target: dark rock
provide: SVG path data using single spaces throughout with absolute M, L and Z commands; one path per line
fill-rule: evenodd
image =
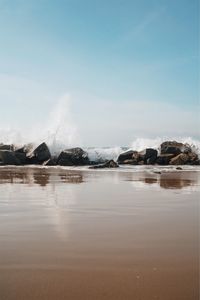
M 14 152 L 9 150 L 0 150 L 0 161 L 2 165 L 20 165 L 20 162 L 18 158 L 16 157 Z
M 161 154 L 172 154 L 177 155 L 181 153 L 187 153 L 191 152 L 191 147 L 187 144 L 180 143 L 175 141 L 167 141 L 163 143 L 162 143 L 160 147 L 161 147 Z
M 159 171 L 154 171 L 155 174 L 161 174 L 161 172 Z
M 174 154 L 162 154 L 158 156 L 156 160 L 156 163 L 160 165 L 168 165 L 170 161 L 170 158 L 171 160 L 174 156 Z
M 0 150 L 4 150 L 13 151 L 13 145 L 0 144 Z
M 191 163 L 191 165 L 200 165 L 200 159 L 197 160 Z
M 59 156 L 57 160 L 57 164 L 60 165 L 66 166 L 81 165 L 85 165 L 89 164 L 89 161 L 88 156 L 86 152 L 80 148 L 76 147 L 78 148 L 73 148 L 62 151 Z
M 31 152 L 32 153 L 27 154 L 27 162 L 29 163 L 33 163 L 38 164 L 36 163 L 41 163 L 50 159 L 51 157 L 51 155 L 48 146 L 47 147 L 46 143 L 43 143 L 41 144 Z
M 154 164 L 156 161 L 158 152 L 157 151 L 157 150 L 150 148 L 148 148 L 144 150 L 139 152 L 131 150 L 125 152 L 119 155 L 118 160 L 117 160 L 119 164 L 133 164 L 131 165 L 143 164 L 144 161 L 144 164 Z
M 199 165 L 199 159 L 197 154 L 193 152 L 191 152 L 187 154 L 189 158 L 188 164 L 193 165 Z
M 16 148 L 15 151 L 14 149 L 15 153 L 22 153 L 26 154 L 27 152 L 25 146 L 24 146 L 20 148 Z
M 19 160 L 20 165 L 22 165 L 26 164 L 27 160 L 26 158 L 26 154 L 21 152 L 14 152 L 15 157 Z
M 135 165 L 139 163 L 138 162 L 144 159 L 144 158 L 143 154 L 136 151 L 130 150 L 129 150 L 125 152 L 120 154 L 117 160 L 118 163 L 121 164 L 131 164 Z
M 147 159 L 146 162 L 147 165 L 151 165 L 155 164 L 157 159 L 157 155 L 155 156 L 153 156 Z
M 127 150 L 129 151 L 124 152 L 119 155 L 118 160 L 117 158 L 118 163 L 122 163 L 126 160 L 128 160 L 132 159 L 133 155 L 136 151 L 131 150 Z
M 71 160 L 67 159 L 59 159 L 59 161 L 57 161 L 57 165 L 64 166 L 68 166 L 81 165 L 79 164 L 73 163 Z
M 176 170 L 184 170 L 180 167 L 176 167 Z
M 156 149 L 148 148 L 146 149 L 145 158 L 146 160 L 152 157 L 157 157 L 158 151 Z
M 105 163 L 92 166 L 88 167 L 91 169 L 106 168 L 116 168 L 120 166 L 115 162 L 116 161 L 110 160 L 106 162 Z
M 46 160 L 48 161 L 43 162 L 43 166 L 55 166 L 56 164 L 56 160 L 51 158 L 52 159 Z
M 144 162 L 147 164 L 153 164 L 155 163 L 157 158 L 158 152 L 157 150 L 151 148 L 147 148 L 145 151 L 144 158 Z

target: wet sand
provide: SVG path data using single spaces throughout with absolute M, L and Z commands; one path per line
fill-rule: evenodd
M 192 169 L 187 171 L 165 170 L 159 169 L 157 174 L 150 169 L 139 169 L 104 171 L 69 170 L 54 168 L 0 168 L 0 300 L 96 300 L 100 299 L 119 300 L 152 300 L 156 299 L 167 300 L 199 300 L 199 217 L 200 173 Z

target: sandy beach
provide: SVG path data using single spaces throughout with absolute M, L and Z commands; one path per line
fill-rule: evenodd
M 176 170 L 176 168 L 162 168 L 152 169 L 147 167 L 102 171 L 60 168 L 0 167 L 0 300 L 96 300 L 101 299 L 118 300 L 152 300 L 156 299 L 167 300 L 199 300 L 199 218 L 200 173 L 196 167 L 183 170 Z

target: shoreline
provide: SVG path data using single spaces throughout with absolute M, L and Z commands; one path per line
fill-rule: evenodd
M 1 222 L 0 231 L 0 299 L 5 300 L 19 300 L 23 299 L 36 300 L 63 300 L 67 299 L 82 300 L 160 299 L 165 300 L 197 300 L 199 291 L 198 245 L 199 223 L 200 172 L 177 170 L 173 172 L 167 171 L 159 174 L 146 170 L 120 172 L 120 168 L 99 170 L 82 170 L 52 167 L 14 167 L 0 168 L 0 218 Z

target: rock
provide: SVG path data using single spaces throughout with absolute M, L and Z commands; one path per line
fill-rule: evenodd
M 191 163 L 191 165 L 200 165 L 200 159 L 196 160 L 196 161 Z
M 161 149 L 161 154 L 172 154 L 177 155 L 184 152 L 185 153 L 191 152 L 191 147 L 187 144 L 180 143 L 175 141 L 165 141 L 167 142 L 163 142 L 160 147 Z
M 146 164 L 148 165 L 152 165 L 156 163 L 157 157 L 158 156 L 153 156 L 151 157 L 146 160 Z
M 73 163 L 71 160 L 67 159 L 59 159 L 59 161 L 57 161 L 57 165 L 64 166 L 68 166 L 81 165 L 79 164 Z
M 59 156 L 57 160 L 57 164 L 60 165 L 66 166 L 79 165 L 85 165 L 89 164 L 89 161 L 88 156 L 86 152 L 80 148 L 76 147 L 78 148 L 73 148 L 62 151 Z
M 133 159 L 137 161 L 138 162 L 144 160 L 144 156 L 143 153 L 135 151 L 134 152 L 132 158 Z
M 23 147 L 19 148 L 15 148 L 14 152 L 15 150 L 15 153 L 25 153 L 26 155 L 27 152 L 31 152 L 30 151 L 26 151 L 26 149 L 24 145 Z
M 180 167 L 176 167 L 176 170 L 184 170 Z
M 155 163 L 157 158 L 158 152 L 157 150 L 151 148 L 147 148 L 145 151 L 144 158 L 144 162 L 147 164 L 153 164 Z
M 16 157 L 14 152 L 9 150 L 0 150 L 0 159 L 1 165 L 20 165 L 20 162 L 18 158 Z
M 47 147 L 46 143 L 42 143 L 31 152 L 32 153 L 27 154 L 27 162 L 30 163 L 35 163 L 35 164 L 39 163 L 43 163 L 43 162 L 48 160 L 52 157 L 51 156 L 48 146 Z
M 24 153 L 18 152 L 14 152 L 15 157 L 19 160 L 20 165 L 23 165 L 27 163 L 26 154 Z
M 0 146 L 0 150 L 7 150 L 12 151 L 13 149 L 13 145 L 6 145 L 1 143 Z
M 178 155 L 170 160 L 170 165 L 183 165 L 187 164 L 192 165 L 199 165 L 199 159 L 197 154 L 192 152 L 188 152 L 190 153 L 185 154 L 187 153 L 182 153 Z
M 105 163 L 92 166 L 88 167 L 91 169 L 106 168 L 116 168 L 120 166 L 113 160 L 110 160 L 106 162 Z
M 174 154 L 162 154 L 158 156 L 156 160 L 156 163 L 160 165 L 168 165 L 170 161 L 170 158 L 171 160 L 174 156 Z
M 189 161 L 189 156 L 187 154 L 183 153 L 180 154 L 171 159 L 169 163 L 171 165 L 183 165 L 188 163 Z
M 192 165 L 199 165 L 200 163 L 198 162 L 200 162 L 197 154 L 193 152 L 189 153 L 188 154 L 189 159 L 188 163 Z
M 161 172 L 159 171 L 154 171 L 155 174 L 161 174 Z
M 124 163 L 124 161 L 129 160 L 131 160 L 132 159 L 134 154 L 139 152 L 131 150 L 130 150 L 127 151 L 120 154 L 117 160 L 118 163 Z
M 130 164 L 137 165 L 140 161 L 144 160 L 144 156 L 143 153 L 140 153 L 137 151 L 130 150 L 120 154 L 117 160 L 118 163 L 121 164 Z
M 138 161 L 135 159 L 128 159 L 124 160 L 121 164 L 125 164 L 136 165 L 138 164 Z
M 145 152 L 145 158 L 146 160 L 152 157 L 157 157 L 158 151 L 156 149 L 148 148 L 147 148 Z
M 56 160 L 51 158 L 52 159 L 46 160 L 48 161 L 43 162 L 43 166 L 55 166 L 56 164 Z

